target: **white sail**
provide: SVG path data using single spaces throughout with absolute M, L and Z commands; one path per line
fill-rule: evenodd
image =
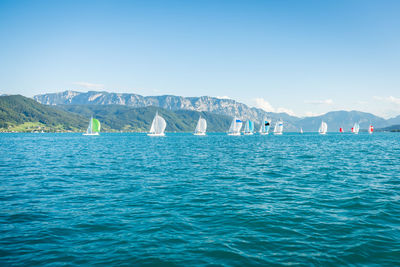
M 249 125 L 249 121 L 246 121 L 244 129 L 245 134 L 246 133 L 250 132 Z
M 260 129 L 260 134 L 263 135 L 267 135 L 269 132 L 270 124 L 270 120 L 267 118 L 268 119 L 264 119 L 261 124 Z
M 322 121 L 321 124 L 321 125 L 318 131 L 320 135 L 321 134 L 326 134 L 327 132 L 328 127 L 326 122 Z
M 358 134 L 359 133 L 359 129 L 360 129 L 359 123 L 355 123 L 353 127 L 353 132 L 354 134 Z
M 205 135 L 207 127 L 207 123 L 205 119 L 201 117 L 200 117 L 197 124 L 196 128 L 194 132 L 195 135 Z
M 99 121 L 100 120 L 94 119 L 91 116 L 89 123 L 86 133 L 82 134 L 85 135 L 99 135 L 100 130 L 101 126 L 101 125 Z
M 303 129 L 301 127 L 300 132 L 302 135 L 303 133 Z
M 87 129 L 86 134 L 89 135 L 93 134 L 92 129 L 93 118 L 92 116 L 89 122 L 88 128 Z
M 244 132 L 245 135 L 252 135 L 254 130 L 254 124 L 251 120 L 247 120 L 245 125 Z
M 284 121 L 280 120 L 279 121 L 275 123 L 274 132 L 275 135 L 282 135 L 283 131 L 283 122 Z
M 152 136 L 162 136 L 166 135 L 164 133 L 166 126 L 166 122 L 159 114 L 158 116 L 158 112 L 157 112 L 152 122 L 152 123 L 149 134 L 147 135 Z
M 240 131 L 242 127 L 242 121 L 236 117 L 234 117 L 231 124 L 229 129 L 228 131 L 228 135 L 240 135 Z

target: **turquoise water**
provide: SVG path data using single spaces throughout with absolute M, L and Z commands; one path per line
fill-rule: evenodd
M 90 137 L 79 134 L 0 134 L 0 265 L 104 265 L 111 266 L 144 265 L 268 265 L 272 264 L 329 265 L 383 265 L 392 266 L 400 263 L 400 134 L 385 133 L 350 135 L 286 134 L 282 136 L 227 136 L 223 134 L 213 134 L 203 137 L 186 134 L 169 134 L 163 138 L 153 138 L 140 134 L 103 134 L 97 137 Z

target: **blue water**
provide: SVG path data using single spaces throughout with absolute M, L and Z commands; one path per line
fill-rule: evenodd
M 400 263 L 400 133 L 377 133 L 372 135 L 330 134 L 323 136 L 315 134 L 286 134 L 282 136 L 247 136 L 235 137 L 217 134 L 200 137 L 187 134 L 170 134 L 163 138 L 153 138 L 140 134 L 103 134 L 97 137 L 90 137 L 79 134 L 0 134 L 0 265 L 96 265 L 117 266 L 140 265 L 268 265 L 272 264 L 303 265 L 381 265 L 392 266 Z

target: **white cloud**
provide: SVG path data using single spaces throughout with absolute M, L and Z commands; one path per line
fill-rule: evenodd
M 104 89 L 104 85 L 102 84 L 98 84 L 86 82 L 75 82 L 72 84 L 89 89 Z
M 269 102 L 262 98 L 256 98 L 254 99 L 256 107 L 262 109 L 267 112 L 275 112 L 275 110 L 271 104 Z
M 315 117 L 320 116 L 326 114 L 324 113 L 318 113 L 307 111 L 306 113 L 305 111 L 304 117 Z
M 365 111 L 370 112 L 377 115 L 385 118 L 389 118 L 397 116 L 400 114 L 400 99 L 399 97 L 389 96 L 373 96 L 373 100 L 369 101 L 368 108 L 365 109 Z
M 292 110 L 280 107 L 281 108 L 277 108 L 276 112 L 279 113 L 286 113 L 292 116 L 296 116 L 296 114 Z
M 282 113 L 286 113 L 292 116 L 296 116 L 296 115 L 292 110 L 281 107 L 277 108 L 275 108 L 266 100 L 262 98 L 256 98 L 254 99 L 255 103 L 255 106 L 258 108 L 262 109 L 267 112 Z
M 394 97 L 393 96 L 385 97 L 374 96 L 374 99 L 385 102 L 397 105 L 400 105 L 400 98 Z
M 215 96 L 216 98 L 221 99 L 233 99 L 231 97 L 227 96 Z
M 325 100 L 321 100 L 309 101 L 305 101 L 306 104 L 319 105 L 331 105 L 333 104 L 333 100 L 331 99 L 327 99 Z

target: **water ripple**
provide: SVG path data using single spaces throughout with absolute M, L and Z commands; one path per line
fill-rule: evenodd
M 116 266 L 147 265 L 177 266 L 196 265 L 378 265 L 395 266 L 400 262 L 400 182 L 399 169 L 400 134 L 377 134 L 371 135 L 330 134 L 326 136 L 290 134 L 279 136 L 252 136 L 230 137 L 223 134 L 213 134 L 200 138 L 187 134 L 169 134 L 164 138 L 149 138 L 142 134 L 105 134 L 92 138 L 74 134 L 0 134 L 0 147 L 5 153 L 0 153 L 0 264 L 5 265 L 106 265 Z

